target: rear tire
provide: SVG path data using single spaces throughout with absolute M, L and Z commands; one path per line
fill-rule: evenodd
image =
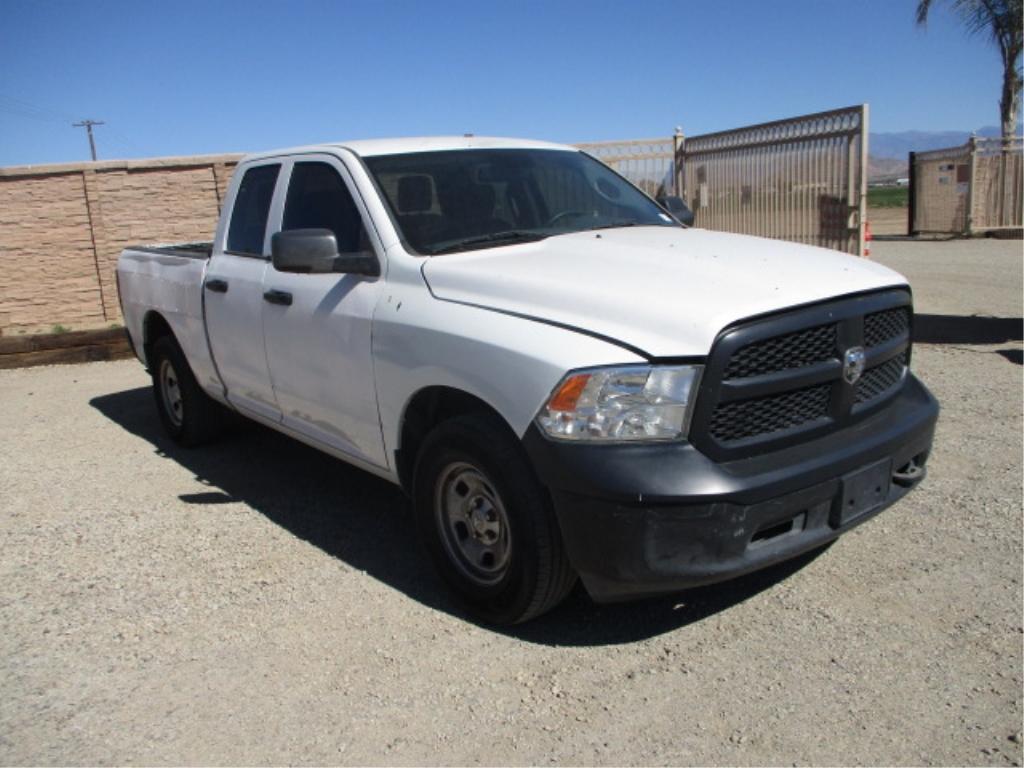
M 214 439 L 223 429 L 225 412 L 222 406 L 207 395 L 200 387 L 179 345 L 173 337 L 163 336 L 154 343 L 148 360 L 153 381 L 153 390 L 159 416 L 166 432 L 175 442 L 184 447 L 193 447 Z
M 577 578 L 568 560 L 546 489 L 536 479 L 520 446 L 503 422 L 487 414 L 466 414 L 442 423 L 427 436 L 420 450 L 415 467 L 413 493 L 416 520 L 420 535 L 443 579 L 482 620 L 498 624 L 522 623 L 551 609 L 569 594 Z

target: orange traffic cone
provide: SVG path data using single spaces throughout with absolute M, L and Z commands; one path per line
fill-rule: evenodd
M 871 257 L 871 245 L 872 237 L 870 221 L 865 220 L 864 238 L 863 251 L 863 255 L 866 259 Z

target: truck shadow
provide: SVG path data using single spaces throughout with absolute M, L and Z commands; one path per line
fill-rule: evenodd
M 408 501 L 396 486 L 255 423 L 241 420 L 221 442 L 196 449 L 182 449 L 165 436 L 155 413 L 150 388 L 139 388 L 93 398 L 89 404 L 111 421 L 151 444 L 157 456 L 180 464 L 211 490 L 178 496 L 185 503 L 210 506 L 213 515 L 217 505 L 241 501 L 276 524 L 353 569 L 360 570 L 429 607 L 475 623 L 447 591 L 417 543 Z M 687 626 L 744 601 L 790 576 L 819 555 L 820 550 L 772 568 L 720 585 L 691 590 L 669 598 L 606 606 L 594 605 L 579 586 L 561 607 L 525 625 L 508 628 L 483 627 L 538 644 L 554 646 L 594 646 L 635 642 Z
M 1024 319 L 1009 317 L 966 316 L 927 314 L 914 314 L 914 343 L 965 345 L 993 345 L 1018 342 L 1024 339 Z M 1011 362 L 1020 365 L 1022 361 L 1020 349 L 1008 348 L 994 351 Z
M 973 315 L 967 316 L 916 313 L 914 317 L 914 341 L 924 343 L 985 344 L 996 344 L 1024 340 L 1024 319 L 1017 317 L 993 317 Z

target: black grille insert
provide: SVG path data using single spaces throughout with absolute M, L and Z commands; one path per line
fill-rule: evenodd
M 873 400 L 886 392 L 900 382 L 906 366 L 906 353 L 904 352 L 877 366 L 866 371 L 858 381 L 856 387 L 855 403 L 859 405 L 866 402 Z
M 742 347 L 731 358 L 723 377 L 730 380 L 803 367 L 837 357 L 836 331 L 834 323 L 771 338 Z
M 816 420 L 827 418 L 831 384 L 822 384 L 780 394 L 741 401 L 735 401 L 722 404 L 716 409 L 710 426 L 711 436 L 722 442 L 731 442 L 774 433 L 800 426 Z
M 868 348 L 874 347 L 892 339 L 909 330 L 910 322 L 910 310 L 906 307 L 899 307 L 879 312 L 869 314 L 864 317 L 864 346 Z

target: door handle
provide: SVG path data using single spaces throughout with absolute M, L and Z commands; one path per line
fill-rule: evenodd
M 221 293 L 226 293 L 228 290 L 228 282 L 222 279 L 215 278 L 211 279 L 208 279 L 205 284 L 206 289 L 212 292 Z
M 292 294 L 288 292 L 277 290 L 268 290 L 263 295 L 264 300 L 272 304 L 284 306 L 289 306 L 292 304 L 293 298 Z

